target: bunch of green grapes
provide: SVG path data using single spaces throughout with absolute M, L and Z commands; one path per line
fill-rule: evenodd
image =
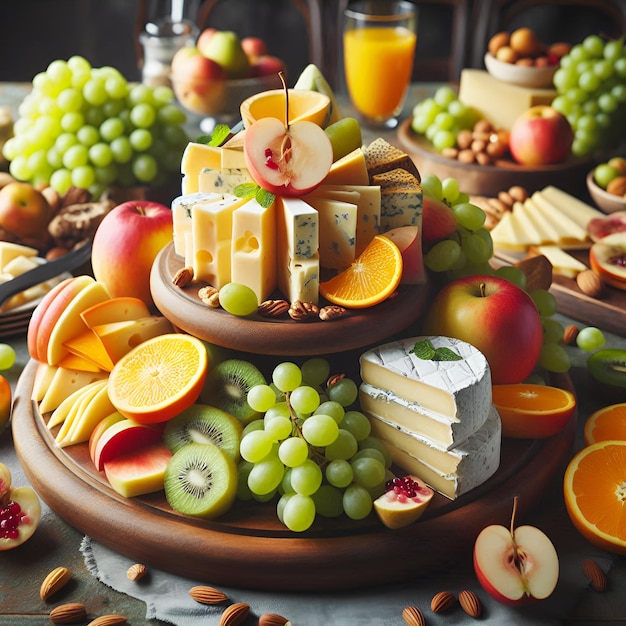
M 182 153 L 189 140 L 183 126 L 187 115 L 176 105 L 172 89 L 163 86 L 154 88 L 141 84 L 133 85 L 114 67 L 93 68 L 84 57 L 74 56 L 66 60 L 56 60 L 32 79 L 32 90 L 23 100 L 18 110 L 19 116 L 14 125 L 14 136 L 4 144 L 3 154 L 10 163 L 10 172 L 17 179 L 35 184 L 49 184 L 62 195 L 72 186 L 90 190 L 95 198 L 108 186 L 158 185 L 167 182 L 172 175 L 179 172 Z
M 281 362 L 272 372 L 272 384 L 253 386 L 248 393 L 248 405 L 264 416 L 245 426 L 240 444 L 239 483 L 238 498 L 268 501 L 278 494 L 277 516 L 286 527 L 295 532 L 303 532 L 311 526 L 317 516 L 337 517 L 345 513 L 351 519 L 363 519 L 371 512 L 374 499 L 384 492 L 386 482 L 394 477 L 390 470 L 391 459 L 385 445 L 371 434 L 371 425 L 366 415 L 359 410 L 349 408 L 357 401 L 358 387 L 352 379 L 344 377 L 322 389 L 329 372 L 329 364 L 325 359 L 316 357 L 305 361 L 301 367 L 292 362 Z
M 448 147 L 455 147 L 458 133 L 462 130 L 472 129 L 481 116 L 477 110 L 472 107 L 466 105 L 460 101 L 454 89 L 449 86 L 440 86 L 433 96 L 425 99 L 414 106 L 412 113 L 411 128 L 416 133 L 426 137 L 437 151 L 441 151 Z
M 577 156 L 587 155 L 598 149 L 605 149 L 618 145 L 626 136 L 626 49 L 623 38 L 618 40 L 605 40 L 596 35 L 590 35 L 580 43 L 573 46 L 568 54 L 562 57 L 553 79 L 557 94 L 551 105 L 566 116 L 574 131 L 575 136 L 572 148 L 573 154 Z

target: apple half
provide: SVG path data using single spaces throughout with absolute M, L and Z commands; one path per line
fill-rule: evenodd
M 605 283 L 622 290 L 626 290 L 626 232 L 617 232 L 603 237 L 592 245 L 589 251 L 589 261 L 591 269 L 597 273 Z

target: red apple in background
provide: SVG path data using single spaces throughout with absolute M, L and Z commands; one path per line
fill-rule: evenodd
M 187 81 L 191 82 L 200 81 L 214 81 L 226 79 L 226 73 L 222 66 L 213 60 L 203 56 L 197 48 L 189 47 L 178 49 L 173 59 L 172 64 L 172 71 L 175 76 L 177 81 Z
M 52 210 L 45 196 L 31 184 L 19 181 L 9 183 L 0 189 L 0 227 L 9 233 L 25 241 L 31 241 L 35 243 L 34 247 L 42 248 L 49 239 L 48 225 L 52 217 Z
M 457 222 L 454 214 L 451 208 L 442 201 L 424 194 L 423 199 L 422 230 L 422 241 L 427 245 L 447 238 L 457 229 Z
M 490 525 L 483 529 L 478 536 L 475 543 L 473 557 L 475 573 L 481 585 L 497 601 L 510 606 L 516 606 L 547 598 L 554 590 L 558 581 L 559 571 L 559 562 L 557 553 L 550 539 L 538 528 L 527 525 L 514 528 L 514 522 L 516 505 L 515 503 L 510 528 L 500 525 Z
M 244 51 L 251 61 L 258 57 L 269 54 L 265 41 L 258 37 L 247 36 L 241 39 L 241 45 Z
M 209 41 L 212 37 L 217 31 L 217 28 L 209 27 L 202 30 L 196 41 L 196 46 L 202 55 Z
M 144 201 L 128 201 L 117 206 L 105 216 L 95 233 L 92 249 L 92 266 L 95 279 L 104 282 L 112 297 L 127 296 L 138 297 L 151 306 L 153 302 L 150 290 L 150 273 L 155 258 L 162 248 L 173 239 L 173 222 L 170 208 L 159 203 Z
M 515 383 L 523 381 L 532 371 L 538 360 L 543 342 L 543 333 L 541 319 L 536 306 L 528 293 L 508 280 L 488 275 L 474 275 L 454 280 L 446 285 L 438 292 L 426 313 L 423 328 L 423 335 L 441 335 L 461 339 L 475 346 L 485 355 L 490 367 L 493 384 Z
M 516 120 L 511 129 L 509 140 L 510 151 L 515 161 L 521 164 L 531 166 L 559 163 L 565 161 L 571 153 L 571 148 L 574 136 L 573 131 L 566 117 L 549 105 L 537 105 L 527 110 Z
M 299 121 L 292 123 L 287 127 L 279 119 L 272 117 L 265 117 L 258 120 L 247 129 L 244 138 L 244 156 L 247 167 L 253 180 L 262 188 L 280 196 L 301 196 L 315 189 L 326 177 L 333 161 L 333 149 L 329 137 L 319 125 L 309 121 Z
M 423 261 L 422 246 L 422 242 L 420 234 L 420 229 L 416 226 L 406 226 L 392 229 L 384 233 L 384 236 L 392 240 L 397 246 L 401 253 L 403 262 L 401 284 L 422 284 L 426 282 L 426 274 Z
M 268 55 L 263 55 L 253 59 L 251 62 L 251 76 L 259 76 L 278 75 L 280 71 L 286 74 L 286 66 L 284 62 L 276 56 Z

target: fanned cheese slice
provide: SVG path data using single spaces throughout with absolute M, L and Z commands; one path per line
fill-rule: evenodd
M 544 198 L 561 213 L 565 215 L 578 224 L 581 228 L 586 229 L 590 220 L 596 217 L 604 217 L 604 213 L 586 203 L 572 195 L 550 184 L 538 193 Z

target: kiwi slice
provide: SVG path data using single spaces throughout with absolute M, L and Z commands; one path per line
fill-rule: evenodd
M 258 413 L 250 408 L 247 402 L 247 395 L 250 388 L 258 384 L 266 384 L 265 377 L 257 367 L 251 363 L 242 359 L 228 359 L 215 365 L 208 374 L 201 396 L 201 402 L 216 407 L 235 417 L 245 424 L 258 417 Z
M 592 377 L 598 382 L 615 387 L 626 388 L 626 350 L 614 348 L 606 348 L 597 351 L 590 356 L 587 361 L 587 368 Z
M 198 443 L 211 443 L 225 450 L 233 459 L 237 460 L 239 455 L 239 445 L 243 428 L 241 422 L 229 414 L 217 408 L 201 404 L 194 404 L 175 417 L 168 421 L 163 434 L 165 443 L 174 454 L 183 446 L 193 442 Z
M 205 518 L 214 518 L 227 512 L 234 502 L 237 491 L 237 468 L 235 462 L 224 450 L 213 444 L 204 444 L 192 442 L 182 447 L 172 455 L 165 472 L 164 489 L 167 501 L 174 510 L 187 515 Z

